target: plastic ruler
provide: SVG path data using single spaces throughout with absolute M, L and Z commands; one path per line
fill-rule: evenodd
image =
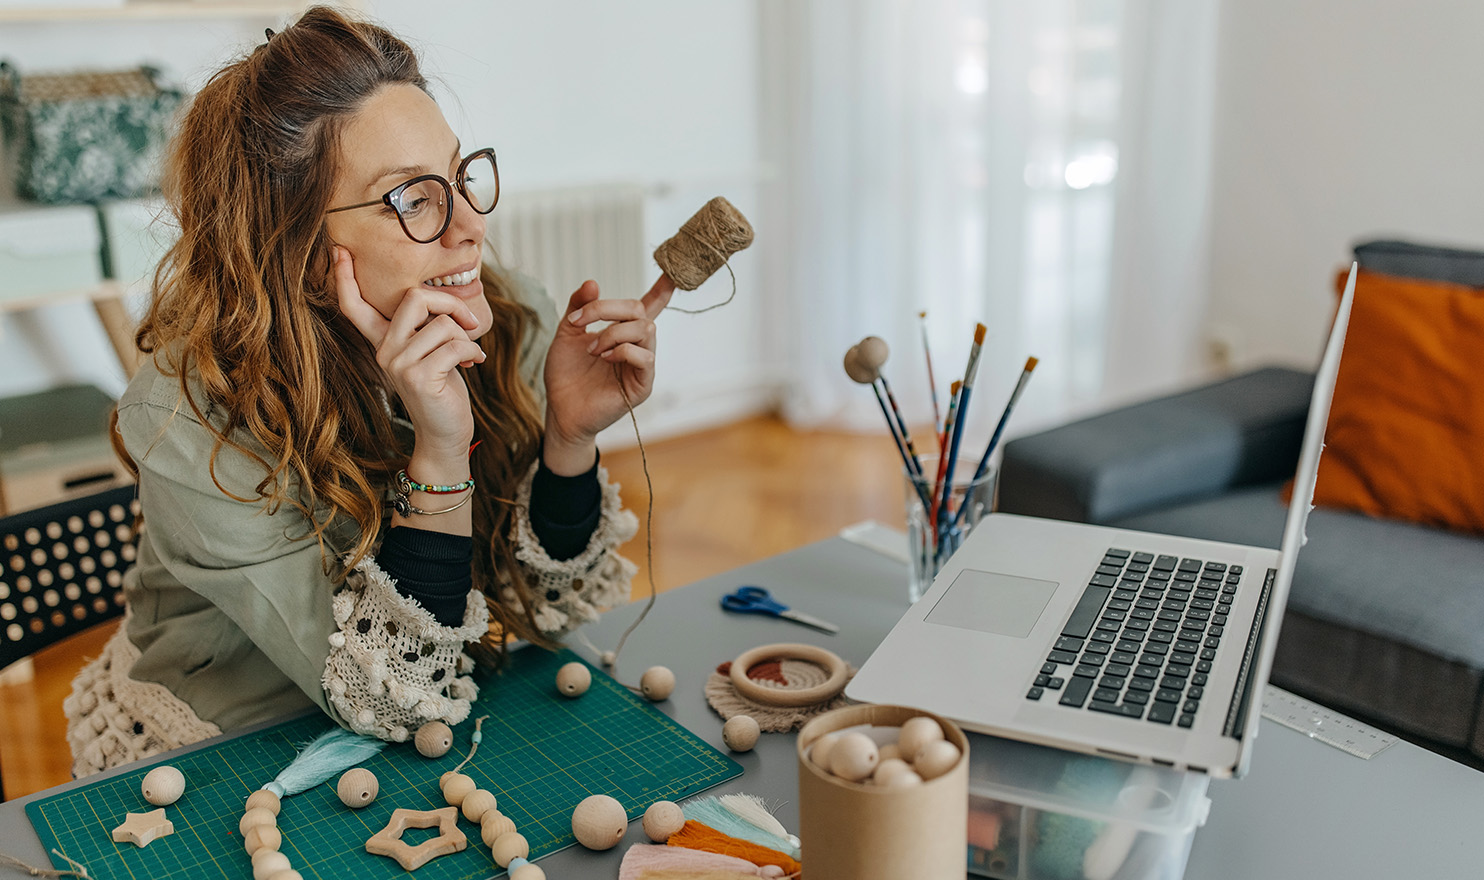
M 1397 742 L 1398 738 L 1272 685 L 1267 685 L 1262 706 L 1262 716 L 1362 759 L 1369 759 Z

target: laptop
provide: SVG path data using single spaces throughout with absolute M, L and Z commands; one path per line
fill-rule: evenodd
M 845 694 L 859 702 L 908 704 L 953 719 L 969 730 L 1109 757 L 1227 777 L 1242 776 L 1248 767 L 1280 628 L 1314 490 L 1322 442 L 1354 293 L 1356 268 L 1353 264 L 1314 384 L 1300 459 L 1280 550 L 1006 514 L 987 515 L 944 566 L 922 598 L 909 609 L 854 677 Z

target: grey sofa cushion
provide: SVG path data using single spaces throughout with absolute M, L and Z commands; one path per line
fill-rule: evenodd
M 1357 244 L 1354 249 L 1357 261 L 1362 268 L 1394 276 L 1449 282 L 1474 287 L 1484 287 L 1484 254 L 1478 251 L 1416 244 L 1393 240 L 1379 240 Z

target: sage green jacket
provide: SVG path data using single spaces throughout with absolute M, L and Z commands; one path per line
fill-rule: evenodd
M 244 502 L 228 497 L 253 498 L 264 469 L 246 456 L 225 446 L 218 452 L 214 472 L 222 487 L 213 484 L 211 462 L 215 439 L 182 398 L 179 381 L 147 358 L 118 403 L 118 429 L 126 449 L 140 468 L 139 491 L 145 522 L 137 563 L 123 579 L 129 613 L 126 635 L 141 653 L 129 677 L 161 684 L 187 703 L 199 717 L 225 731 L 315 705 L 336 718 L 321 683 L 336 623 L 331 610 L 332 584 L 321 549 L 302 514 L 285 506 L 270 514 L 261 502 Z M 521 374 L 542 399 L 542 369 L 557 317 L 554 303 L 534 280 L 512 274 L 516 298 L 535 309 L 541 319 L 521 351 Z M 355 545 L 354 523 L 343 518 L 332 525 L 330 543 L 337 553 Z M 226 413 L 203 404 L 204 417 L 221 429 Z M 199 385 L 188 378 L 194 401 L 206 402 Z M 238 442 L 255 449 L 253 438 L 238 436 Z

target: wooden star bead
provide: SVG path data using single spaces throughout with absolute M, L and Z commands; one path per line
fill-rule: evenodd
M 486 812 L 497 808 L 497 800 L 494 794 L 484 789 L 477 789 L 464 797 L 460 805 L 462 811 L 465 818 L 472 822 L 479 823 Z
M 166 818 L 165 810 L 161 808 L 145 813 L 127 813 L 125 821 L 112 830 L 112 840 L 117 843 L 132 842 L 137 846 L 142 847 L 161 837 L 168 836 L 174 832 L 173 823 Z
M 481 818 L 481 837 L 486 846 L 493 846 L 494 842 L 503 834 L 516 831 L 516 826 L 513 820 L 493 808 L 485 813 Z
M 254 880 L 267 880 L 280 872 L 291 869 L 291 863 L 287 856 L 278 850 L 260 849 L 251 855 L 253 875 Z
M 282 836 L 276 825 L 268 824 L 260 824 L 249 828 L 243 837 L 245 851 L 250 857 L 262 849 L 273 850 L 280 850 L 282 843 Z
M 493 857 L 497 864 L 503 868 L 507 867 L 514 858 L 526 859 L 529 854 L 529 845 L 525 837 L 517 832 L 512 831 L 504 834 L 497 838 L 491 848 Z
M 452 745 L 453 739 L 452 732 L 448 725 L 441 721 L 431 721 L 422 725 L 417 731 L 414 738 L 415 747 L 420 754 L 428 758 L 439 758 L 448 752 Z
M 440 780 L 440 788 L 447 803 L 451 806 L 457 807 L 461 805 L 465 797 L 475 791 L 477 787 L 472 778 L 464 774 L 451 772 L 445 774 Z

